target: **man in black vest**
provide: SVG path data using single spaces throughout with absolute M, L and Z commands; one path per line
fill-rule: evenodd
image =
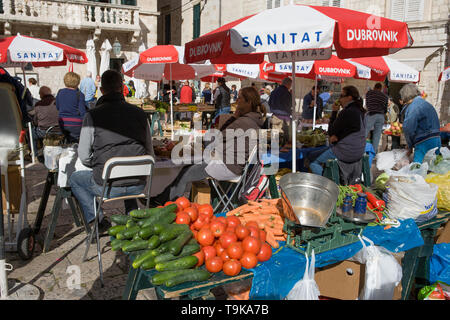
M 69 180 L 72 191 L 79 202 L 87 222 L 91 222 L 95 219 L 94 210 L 94 196 L 101 193 L 103 184 L 102 173 L 106 161 L 113 157 L 139 156 L 149 154 L 154 156 L 152 140 L 146 115 L 141 109 L 126 102 L 123 95 L 122 75 L 114 70 L 108 70 L 101 76 L 101 88 L 102 96 L 98 101 L 95 107 L 87 112 L 83 122 L 78 149 L 78 157 L 84 165 L 92 170 L 77 171 L 72 174 Z M 145 177 L 122 179 L 113 183 L 109 197 L 115 197 L 142 193 L 145 187 Z M 125 205 L 126 213 L 137 208 L 137 200 L 126 200 Z M 106 230 L 111 224 L 100 215 L 100 230 Z

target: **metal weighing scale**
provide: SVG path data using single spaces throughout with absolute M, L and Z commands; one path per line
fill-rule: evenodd
M 360 241 L 358 237 L 362 232 L 365 227 L 366 223 L 373 221 L 376 217 L 372 213 L 372 219 L 368 216 L 354 218 L 353 211 L 351 216 L 341 214 L 340 208 L 336 209 L 336 203 L 339 192 L 338 186 L 330 179 L 320 176 L 308 173 L 291 173 L 284 176 L 280 179 L 280 185 L 283 210 L 285 217 L 285 223 L 283 229 L 287 236 L 286 246 L 300 253 L 310 255 L 313 249 L 316 254 L 328 251 Z

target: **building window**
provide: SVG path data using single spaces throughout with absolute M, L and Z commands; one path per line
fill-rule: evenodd
M 88 1 L 104 3 L 114 4 L 129 5 L 134 6 L 138 5 L 135 3 L 138 1 L 134 0 L 88 0 Z
M 424 2 L 423 0 L 391 0 L 391 18 L 395 20 L 407 22 L 415 21 L 419 21 L 423 20 Z
M 280 7 L 281 0 L 267 0 L 267 9 L 271 9 Z
M 166 14 L 164 17 L 164 44 L 170 44 L 171 40 L 171 16 L 170 14 Z
M 197 4 L 193 6 L 193 39 L 195 39 L 199 37 L 200 35 L 200 19 L 201 13 L 200 8 L 200 4 Z
M 335 7 L 343 7 L 343 0 L 322 0 L 322 6 Z

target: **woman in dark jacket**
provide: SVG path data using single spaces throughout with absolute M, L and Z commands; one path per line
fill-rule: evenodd
M 323 171 L 323 164 L 330 159 L 337 159 L 345 163 L 354 163 L 360 160 L 364 156 L 366 142 L 364 118 L 365 111 L 363 107 L 363 101 L 356 87 L 352 86 L 343 87 L 338 106 L 334 103 L 328 131 L 330 147 L 321 154 L 315 161 L 310 164 L 310 168 L 313 174 L 322 175 Z M 344 109 L 339 111 L 341 107 Z
M 78 143 L 80 135 L 82 124 L 86 111 L 85 98 L 83 93 L 78 88 L 80 81 L 80 76 L 73 72 L 68 72 L 64 77 L 64 83 L 66 88 L 59 90 L 56 99 L 56 107 L 59 113 L 59 122 L 60 128 L 64 135 L 68 143 Z
M 229 114 L 231 110 L 231 102 L 230 104 L 231 96 L 231 90 L 227 87 L 225 79 L 223 77 L 219 77 L 217 81 L 218 86 L 217 87 L 214 92 L 214 100 L 216 111 L 213 121 L 214 124 L 216 120 L 220 115 L 225 114 Z

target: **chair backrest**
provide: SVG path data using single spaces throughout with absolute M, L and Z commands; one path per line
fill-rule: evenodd
M 19 138 L 22 128 L 22 120 L 20 108 L 18 101 L 14 92 L 14 87 L 10 84 L 1 82 L 0 85 L 0 132 L 0 147 L 10 148 L 15 149 L 19 144 Z
M 258 145 L 257 143 L 249 154 L 248 163 L 249 164 L 255 164 L 257 163 L 258 149 Z
M 144 156 L 121 157 L 114 157 L 110 159 L 106 162 L 103 170 L 102 175 L 103 180 L 117 179 L 121 178 L 141 176 L 149 176 L 152 172 L 155 161 L 153 157 L 149 155 L 142 155 Z

